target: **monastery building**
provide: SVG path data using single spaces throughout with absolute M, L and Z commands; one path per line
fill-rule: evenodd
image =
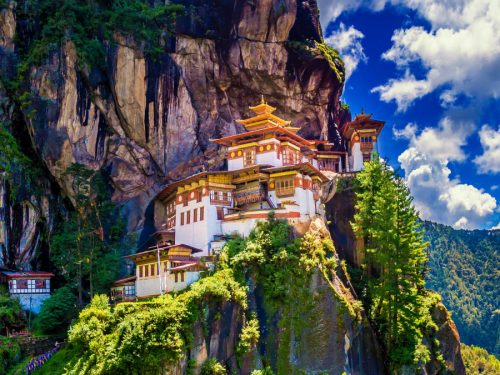
M 199 257 L 211 257 L 220 251 L 228 235 L 237 234 L 246 238 L 258 220 L 266 220 L 272 212 L 276 218 L 285 219 L 297 228 L 306 227 L 313 218 L 319 214 L 322 185 L 337 174 L 362 170 L 364 162 L 369 160 L 376 149 L 377 138 L 385 123 L 372 119 L 370 114 L 360 114 L 340 130 L 348 151 L 335 151 L 333 144 L 326 141 L 304 139 L 296 133 L 301 129 L 273 114 L 276 109 L 262 100 L 260 104 L 249 108 L 255 116 L 238 121 L 247 130 L 243 133 L 212 140 L 226 151 L 227 171 L 202 172 L 166 186 L 156 199 L 155 217 L 163 218 L 163 241 L 144 251 L 128 257 L 136 263 L 136 277 L 115 283 L 114 294 L 125 296 L 125 286 L 135 284 L 135 292 L 138 298 L 182 289 L 198 279 L 200 271 L 204 269 Z

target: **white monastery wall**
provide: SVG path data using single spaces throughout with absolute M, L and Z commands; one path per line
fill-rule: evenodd
M 351 149 L 352 161 L 352 166 L 351 170 L 354 171 L 359 171 L 363 169 L 363 155 L 361 151 L 360 143 L 358 142 L 354 142 Z
M 50 293 L 35 293 L 31 294 L 13 294 L 12 297 L 18 299 L 21 305 L 23 310 L 30 310 L 34 313 L 37 314 L 40 312 L 43 301 L 44 301 L 50 297 Z
M 194 200 L 190 200 L 188 205 L 184 206 L 182 203 L 176 205 L 175 243 L 178 244 L 183 244 L 195 247 L 204 251 L 205 252 L 196 254 L 197 256 L 208 255 L 209 242 L 212 240 L 214 223 L 210 214 L 211 209 L 209 196 L 204 196 L 199 203 Z M 204 207 L 204 219 L 200 221 L 200 207 Z M 197 209 L 197 221 L 194 223 L 194 209 Z M 187 212 L 190 211 L 190 223 L 187 225 Z M 184 224 L 181 226 L 181 213 L 184 213 Z
M 162 294 L 162 290 L 169 292 L 182 290 L 198 280 L 200 276 L 200 272 L 184 272 L 184 281 L 182 281 L 179 273 L 176 282 L 174 273 L 166 272 L 164 271 L 166 262 L 162 261 L 161 264 L 161 276 L 158 275 L 139 278 L 139 267 L 136 267 L 136 295 L 138 298 Z M 157 269 L 157 262 L 145 264 L 149 267 L 152 263 Z
M 245 168 L 243 166 L 243 157 L 239 157 L 241 158 L 228 159 L 228 171 L 232 171 L 241 169 Z
M 229 235 L 236 233 L 245 239 L 255 227 L 258 222 L 267 220 L 267 218 L 250 218 L 248 219 L 234 220 L 222 222 L 222 230 L 224 234 Z
M 260 165 L 271 165 L 276 167 L 280 167 L 283 166 L 282 160 L 278 159 L 278 155 L 276 151 L 268 151 L 270 152 L 258 153 L 257 152 L 256 158 L 257 164 Z

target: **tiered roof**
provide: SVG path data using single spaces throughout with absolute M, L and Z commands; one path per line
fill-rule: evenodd
M 296 134 L 301 129 L 298 127 L 291 126 L 291 122 L 283 119 L 273 114 L 276 108 L 267 104 L 262 96 L 260 105 L 254 106 L 248 108 L 255 113 L 255 116 L 246 119 L 236 120 L 245 127 L 246 132 L 225 137 L 218 139 L 210 140 L 213 142 L 227 147 L 236 146 L 240 144 L 262 139 L 266 136 L 271 135 L 281 141 L 288 141 L 302 148 L 309 148 L 313 147 L 313 142 L 305 139 Z
M 375 130 L 376 134 L 378 135 L 382 129 L 385 123 L 386 122 L 382 121 L 371 119 L 372 114 L 361 113 L 361 114 L 356 115 L 354 120 L 348 123 L 344 126 L 342 130 L 342 134 L 346 139 L 350 140 L 353 134 L 358 132 L 370 130 Z
M 255 116 L 251 117 L 247 119 L 238 120 L 237 122 L 245 126 L 245 130 L 249 131 L 261 129 L 272 128 L 277 126 L 285 129 L 291 132 L 296 133 L 300 128 L 291 126 L 291 121 L 287 121 L 273 114 L 276 108 L 269 105 L 265 101 L 262 95 L 260 104 L 256 106 L 250 106 L 249 109 L 255 113 Z

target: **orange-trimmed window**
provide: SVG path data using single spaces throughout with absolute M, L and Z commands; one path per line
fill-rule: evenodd
M 203 221 L 204 219 L 204 207 L 200 207 L 200 221 Z
M 186 213 L 186 224 L 190 224 L 191 215 L 189 214 L 192 212 L 188 211 Z
M 282 150 L 282 155 L 283 165 L 294 165 L 300 162 L 300 154 L 295 150 L 288 147 L 284 147 Z
M 295 189 L 293 177 L 286 177 L 288 178 L 284 178 L 278 179 L 276 180 L 275 185 L 276 195 L 279 197 L 293 196 L 295 192 Z
M 256 153 L 255 149 L 251 148 L 252 149 L 248 149 L 244 150 L 243 155 L 243 161 L 244 167 L 247 167 L 252 166 L 256 164 Z
M 198 220 L 198 210 L 196 207 L 193 211 L 193 222 L 197 222 Z

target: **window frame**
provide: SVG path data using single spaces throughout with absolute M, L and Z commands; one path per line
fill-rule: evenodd
M 294 182 L 295 176 L 288 176 L 290 177 L 285 177 L 276 179 L 275 182 L 275 188 L 276 196 L 279 197 L 289 197 L 294 195 L 296 187 Z
M 254 148 L 247 148 L 243 150 L 243 166 L 246 167 L 250 167 L 256 165 L 256 149 Z

